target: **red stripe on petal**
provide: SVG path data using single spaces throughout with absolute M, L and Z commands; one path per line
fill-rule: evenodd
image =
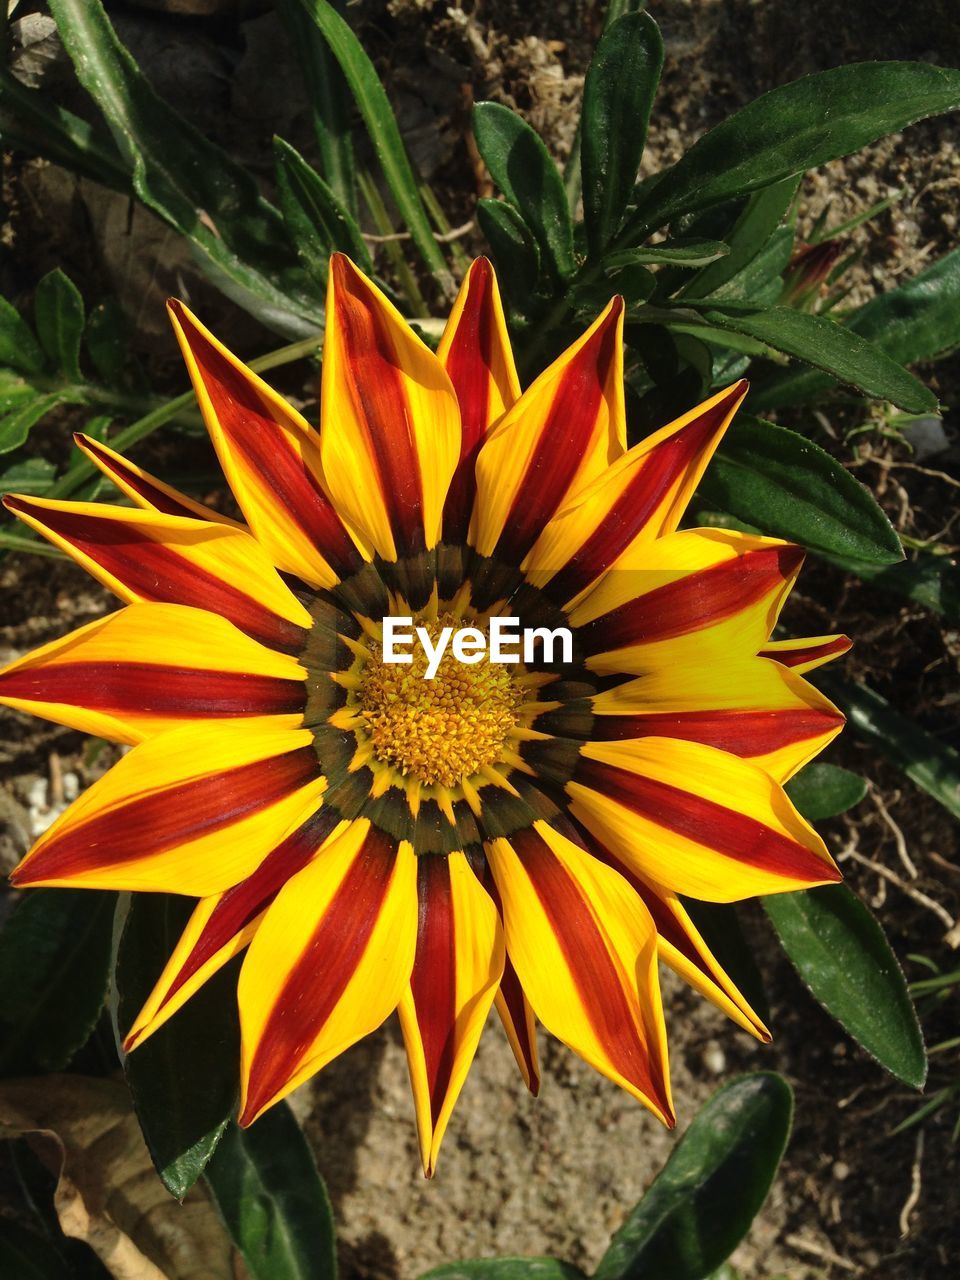
M 5 502 L 10 510 L 31 515 L 145 600 L 194 606 L 222 615 L 253 638 L 273 648 L 292 653 L 300 652 L 305 638 L 304 629 L 264 608 L 259 602 L 178 553 L 176 549 L 158 542 L 128 521 L 67 510 L 36 507 L 24 500 L 7 496 Z
M 382 494 L 399 556 L 415 554 L 425 547 L 422 488 L 416 439 L 404 382 L 392 341 L 366 285 L 349 260 L 342 253 L 332 256 L 330 268 L 335 287 L 336 317 L 345 357 L 343 370 L 357 413 L 363 424 L 368 446 L 377 471 Z
M 462 428 L 460 459 L 450 486 L 444 508 L 443 536 L 445 541 L 456 544 L 466 541 L 476 490 L 476 458 L 489 426 L 491 365 L 495 330 L 492 266 L 485 258 L 479 258 L 470 268 L 469 289 L 445 365 L 459 402 Z
M 759 656 L 773 660 L 787 667 L 797 667 L 812 663 L 820 664 L 846 653 L 852 648 L 852 642 L 846 635 L 839 635 L 827 643 L 817 643 L 802 647 L 790 648 L 773 648 L 760 651 Z
M 297 713 L 303 710 L 305 702 L 304 682 L 247 673 L 213 671 L 142 662 L 101 661 L 61 663 L 19 669 L 0 675 L 0 695 L 41 703 L 63 703 L 121 715 L 133 712 L 175 717 L 222 717 Z
M 561 375 L 540 434 L 494 552 L 494 557 L 507 564 L 520 563 L 565 497 L 582 463 L 595 427 L 610 369 L 617 355 L 618 323 L 623 307 L 622 300 L 617 299 L 604 322 L 572 359 Z
M 411 979 L 411 988 L 425 1061 L 433 1125 L 437 1123 L 449 1085 L 455 1059 L 455 1035 L 457 1014 L 455 924 L 448 858 L 426 855 L 418 858 L 418 891 L 419 909 L 417 945 Z
M 754 549 L 701 571 L 696 571 L 644 594 L 583 626 L 577 633 L 589 653 L 608 652 L 633 645 L 666 640 L 717 624 L 761 601 L 796 572 L 803 560 L 803 548 L 787 545 Z M 642 571 L 638 571 L 638 589 L 642 584 Z
M 285 1086 L 341 998 L 364 953 L 388 893 L 395 862 L 395 843 L 373 827 L 284 983 L 262 1033 L 250 1067 L 248 1096 L 241 1124 L 247 1123 Z
M 168 305 L 182 327 L 220 426 L 249 469 L 304 532 L 322 556 L 342 578 L 356 571 L 364 562 L 317 477 L 309 469 L 251 382 L 193 325 L 179 302 L 173 300 Z
M 635 1017 L 623 988 L 628 979 L 608 950 L 597 924 L 575 881 L 539 834 L 531 828 L 509 837 L 536 892 L 580 994 L 582 1005 L 598 1039 L 616 1071 L 649 1097 L 662 1100 L 666 1095 L 666 1083 L 636 1032 Z
M 131 488 L 148 502 L 151 507 L 164 514 L 197 519 L 199 514 L 196 509 L 178 500 L 144 476 L 139 474 L 123 460 L 119 459 L 100 447 L 97 441 L 78 432 L 75 438 L 89 454 L 94 456 L 100 467 L 113 478 L 122 481 L 121 488 L 125 485 Z
M 603 573 L 641 532 L 676 483 L 680 480 L 717 433 L 732 404 L 743 395 L 743 384 L 737 384 L 728 397 L 654 448 L 639 467 L 600 525 L 545 588 L 550 597 L 561 603 L 571 599 Z
M 26 864 L 16 879 L 18 886 L 50 879 L 62 879 L 94 867 L 116 866 L 150 857 L 232 825 L 281 800 L 316 778 L 319 769 L 313 749 L 306 747 L 210 775 L 170 785 L 123 802 L 53 836 Z
M 841 878 L 839 871 L 824 862 L 803 845 L 754 818 L 698 796 L 683 788 L 581 756 L 575 780 L 653 823 L 726 857 L 793 879 L 820 883 Z
M 758 756 L 825 733 L 843 723 L 843 717 L 808 708 L 791 708 L 779 710 L 746 710 L 730 709 L 696 712 L 675 712 L 599 715 L 594 718 L 590 734 L 593 740 L 622 740 L 651 736 L 668 737 L 702 743 L 741 757 Z

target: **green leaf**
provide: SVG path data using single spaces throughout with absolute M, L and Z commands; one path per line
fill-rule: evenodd
M 0 295 L 0 365 L 11 367 L 25 373 L 37 373 L 43 370 L 46 362 L 42 351 L 30 327 L 12 304 Z
M 584 1273 L 571 1264 L 547 1257 L 504 1257 L 488 1259 L 477 1259 L 442 1265 L 421 1276 L 419 1280 L 585 1280 Z
M 908 599 L 942 615 L 947 622 L 954 624 L 960 623 L 960 566 L 952 556 L 919 552 L 910 559 L 897 565 L 884 568 L 875 568 L 838 560 L 842 566 L 857 574 L 862 580 L 882 590 Z
M 436 240 L 417 188 L 417 183 L 388 98 L 374 66 L 348 24 L 326 0 L 300 0 L 302 7 L 327 42 L 343 73 L 362 116 L 393 198 L 418 250 L 445 293 L 453 293 L 453 283 L 445 257 Z
M 52 409 L 58 404 L 70 401 L 75 401 L 80 397 L 57 391 L 36 395 L 0 419 L 0 454 L 8 453 L 20 447 L 26 440 L 31 429 Z
M 538 281 L 540 265 L 539 249 L 529 229 L 511 205 L 493 199 L 479 199 L 477 205 L 477 217 L 480 228 L 490 247 L 500 286 L 515 309 L 522 313 L 527 310 Z
M 842 680 L 830 674 L 823 674 L 817 680 L 824 691 L 846 714 L 849 728 L 888 758 L 954 816 L 960 819 L 960 752 L 943 744 L 940 740 L 897 711 L 876 691 L 862 684 Z
M 90 1035 L 102 1010 L 108 986 L 115 894 L 85 890 L 35 889 L 23 894 L 0 933 L 0 1073 L 5 1076 L 62 1070 Z
M 701 498 L 774 536 L 786 538 L 815 550 L 871 564 L 887 565 L 901 560 L 904 555 L 894 529 L 868 489 L 827 452 L 797 433 L 766 422 L 742 416 L 731 426 L 700 484 Z
M 585 79 L 582 117 L 581 160 L 585 230 L 591 257 L 598 257 L 619 229 L 632 194 L 643 152 L 652 105 L 662 70 L 664 53 L 659 27 L 648 14 L 641 12 L 623 16 L 606 28 L 591 61 Z
M 77 287 L 61 269 L 56 268 L 41 279 L 37 286 L 34 299 L 34 318 L 40 342 L 55 368 L 77 382 L 83 380 L 79 365 L 80 346 L 85 322 L 85 309 L 83 299 Z
M 813 824 L 842 814 L 861 802 L 866 794 L 867 786 L 865 779 L 843 768 L 828 763 L 814 762 L 805 766 L 786 784 L 786 792 L 803 817 Z
M 960 107 L 960 71 L 915 62 L 867 62 L 839 67 L 809 75 L 762 95 L 703 136 L 677 163 L 665 171 L 645 199 L 640 200 L 631 228 L 635 240 L 682 214 L 714 205 L 851 153 L 918 120 Z
M 52 463 L 45 459 L 33 457 L 25 459 L 10 466 L 0 476 L 0 495 L 11 492 L 27 495 L 43 496 L 49 488 L 56 474 L 56 469 Z
M 793 176 L 757 190 L 751 197 L 737 219 L 729 236 L 729 250 L 727 256 L 699 272 L 688 284 L 681 294 L 702 298 L 706 297 L 735 277 L 754 260 L 776 231 L 791 205 L 799 185 L 799 176 Z
M 772 307 L 778 303 L 783 293 L 783 276 L 793 255 L 794 247 L 794 232 L 792 227 L 785 225 L 776 228 L 757 252 L 710 295 L 710 301 L 719 306 L 728 301 L 741 301 L 756 307 Z M 697 305 L 691 298 L 690 305 Z
M 246 1131 L 230 1123 L 206 1169 L 206 1180 L 233 1240 L 242 1253 L 253 1280 L 332 1280 L 336 1275 L 336 1257 L 332 1208 L 309 1146 L 287 1103 L 276 1105 Z
M 295 53 L 299 60 L 307 91 L 313 110 L 314 128 L 320 154 L 322 175 L 342 206 L 355 218 L 357 213 L 356 173 L 352 139 L 351 102 L 346 80 L 327 43 L 299 0 L 277 0 L 278 11 L 287 29 Z M 343 13 L 342 1 L 337 7 Z
M 322 311 L 302 293 L 302 276 L 288 245 L 279 212 L 262 197 L 254 177 L 179 115 L 155 94 L 125 47 L 119 41 L 100 0 L 51 0 L 50 8 L 81 83 L 102 110 L 121 157 L 131 171 L 133 187 L 142 202 L 188 238 L 205 271 L 224 292 L 282 333 L 303 337 L 322 326 Z
M 358 226 L 348 211 L 339 201 L 333 191 L 294 148 L 279 138 L 274 138 L 274 148 L 281 205 L 287 228 L 301 258 L 312 277 L 320 285 L 326 285 L 329 256 L 335 249 L 347 254 L 366 271 L 373 271 L 373 266 L 368 249 Z
M 847 327 L 870 341 L 888 356 L 905 365 L 934 359 L 960 345 L 960 249 L 955 249 L 915 277 L 894 289 L 881 293 L 843 320 Z M 790 369 L 758 384 L 756 391 L 756 402 L 771 408 L 790 404 L 807 403 L 823 395 L 835 385 L 834 379 L 819 371 Z
M 555 278 L 563 280 L 574 272 L 573 227 L 561 177 L 538 134 L 516 113 L 498 103 L 482 102 L 473 109 L 473 124 L 477 145 L 494 182 L 533 233 L 546 264 Z
M 715 261 L 730 253 L 729 245 L 713 240 L 687 240 L 677 239 L 655 245 L 620 251 L 604 257 L 604 268 L 609 269 L 637 264 L 697 266 Z
M 791 1089 L 780 1075 L 764 1072 L 739 1077 L 716 1092 L 694 1119 L 654 1182 L 613 1239 L 595 1274 L 597 1280 L 703 1280 L 726 1260 L 746 1233 L 770 1190 L 790 1133 L 793 1105 Z
M 910 413 L 925 413 L 937 407 L 936 395 L 875 345 L 827 317 L 800 312 L 787 307 L 774 307 L 768 310 L 737 308 L 728 303 L 723 310 L 707 309 L 703 319 L 711 326 L 743 335 L 828 372 L 838 380 L 853 385 L 870 396 L 889 401 Z M 711 306 L 686 300 L 689 305 Z
M 761 900 L 790 959 L 815 998 L 880 1065 L 903 1082 L 921 1089 L 926 1077 L 926 1052 L 904 975 L 879 923 L 848 886 L 840 884 L 798 892 L 766 896 Z
M 216 1146 L 235 1107 L 238 1090 L 239 1036 L 236 1003 L 237 964 L 233 961 L 212 977 L 173 1017 L 124 1060 L 124 1069 L 150 1155 L 166 1188 L 181 1201 L 199 1177 Z M 194 907 L 192 901 L 176 895 L 145 893 L 133 895 L 121 929 L 115 968 L 117 1039 L 127 1032 L 159 977 Z
M 86 352 L 98 376 L 108 385 L 115 386 L 121 382 L 130 357 L 129 348 L 130 327 L 119 304 L 114 299 L 108 299 L 93 308 L 87 320 L 84 337 Z

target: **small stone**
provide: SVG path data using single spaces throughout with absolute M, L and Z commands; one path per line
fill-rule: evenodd
M 832 1174 L 833 1178 L 839 1181 L 844 1181 L 850 1176 L 850 1168 L 844 1161 L 836 1161 L 832 1167 Z
M 716 1041 L 712 1040 L 705 1045 L 702 1058 L 704 1067 L 710 1074 L 718 1076 L 724 1073 L 726 1066 L 726 1058 L 723 1050 Z
M 80 791 L 80 784 L 78 775 L 74 772 L 70 771 L 65 771 L 62 776 L 62 786 L 64 799 L 69 802 L 77 798 Z

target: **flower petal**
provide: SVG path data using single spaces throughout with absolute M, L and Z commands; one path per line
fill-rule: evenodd
M 299 413 L 219 342 L 183 304 L 173 299 L 167 306 L 209 432 L 234 495 L 257 538 L 278 567 L 314 585 L 327 588 L 361 568 L 364 557 L 346 529 L 329 494 L 321 463 L 319 436 Z
M 478 553 L 515 566 L 523 560 L 546 524 L 566 500 L 593 481 L 623 452 L 625 441 L 622 364 L 623 302 L 615 298 L 588 331 L 538 377 L 492 430 L 477 457 L 477 499 L 469 538 Z
M 495 1002 L 500 1019 L 525 1084 L 533 1096 L 538 1096 L 542 1084 L 536 1035 L 536 1019 L 509 956 L 505 956 L 503 971 Z M 493 902 L 502 920 L 503 910 L 498 890 L 488 861 L 484 860 L 482 871 L 482 883 Z
M 75 801 L 40 838 L 10 878 L 18 887 L 40 885 L 174 892 L 205 898 L 245 879 L 291 827 L 318 803 L 324 787 L 309 731 L 297 728 L 300 717 L 272 717 L 235 722 L 221 721 L 172 729 L 135 747 Z
M 67 553 L 120 598 L 131 603 L 151 601 L 195 606 L 223 616 L 262 644 L 289 652 L 299 652 L 311 623 L 310 615 L 286 586 L 258 543 L 244 530 L 205 521 L 99 504 L 73 503 L 8 494 L 3 503 L 29 525 Z
M 656 930 L 642 901 L 619 874 L 540 821 L 531 829 L 488 843 L 488 855 L 503 903 L 507 949 L 536 1015 L 551 1032 L 602 1073 L 621 1085 L 671 1127 L 674 1121 L 668 1076 L 666 1039 L 656 966 Z
M 755 764 L 699 743 L 662 738 L 646 738 L 634 741 L 582 744 L 574 778 L 566 786 L 573 815 L 603 844 L 645 880 L 682 895 L 721 903 L 838 881 L 841 877 L 821 838 L 798 813 L 778 783 Z
M 845 635 L 802 638 L 774 641 L 768 641 L 761 651 L 761 656 L 775 661 L 790 668 L 798 674 L 802 674 L 814 669 L 843 655 L 851 649 L 853 642 Z
M 444 506 L 443 540 L 458 545 L 466 542 L 476 490 L 475 470 L 477 454 L 490 428 L 516 401 L 521 394 L 494 269 L 488 259 L 480 257 L 473 262 L 465 277 L 436 352 L 451 381 L 460 406 L 462 430 L 460 457 Z
M 415 334 L 379 289 L 343 254 L 331 257 L 327 299 L 327 321 L 322 380 L 322 460 L 336 506 L 385 560 L 392 561 L 434 546 L 438 540 L 445 497 L 460 454 L 460 422 L 456 394 L 439 360 Z
M 103 443 L 81 433 L 75 433 L 74 440 L 77 446 L 108 478 L 140 507 L 170 515 L 204 519 L 236 527 L 244 527 L 233 520 L 198 502 L 155 477 Z
M 586 665 L 596 672 L 644 672 L 654 665 L 673 662 L 704 666 L 713 655 L 755 654 L 767 641 L 802 564 L 803 549 L 781 541 L 724 530 L 703 529 L 677 532 L 636 551 L 637 565 L 608 573 L 571 612 L 571 622 L 578 628 L 577 640 L 589 657 Z
M 708 463 L 748 390 L 743 380 L 721 392 L 629 450 L 549 522 L 525 562 L 526 576 L 561 606 L 577 597 L 608 569 L 616 571 L 618 559 L 644 543 L 674 532 Z
M 434 1176 L 441 1141 L 471 1064 L 503 971 L 504 944 L 498 911 L 460 851 L 447 856 L 423 855 L 417 859 L 419 908 L 417 948 L 409 987 L 398 1004 L 415 1101 L 421 1155 L 425 1176 Z
M 220 968 L 249 944 L 279 890 L 327 844 L 339 837 L 347 825 L 332 810 L 318 809 L 269 853 L 248 877 L 222 893 L 200 900 L 162 974 L 124 1039 L 124 1052 L 131 1052 L 157 1030 Z
M 218 615 L 182 605 L 143 604 L 130 606 L 37 649 L 0 671 L 0 703 L 109 739 L 133 743 L 179 724 L 200 719 L 297 714 L 306 704 L 305 673 L 293 657 L 265 648 Z
M 243 964 L 238 989 L 242 1043 L 240 1124 L 245 1126 L 355 1042 L 376 1029 L 397 1006 L 411 975 L 417 938 L 417 866 L 410 843 L 395 843 L 362 818 L 286 884 L 268 911 Z

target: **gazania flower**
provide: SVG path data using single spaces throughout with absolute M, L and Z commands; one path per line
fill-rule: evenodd
M 413 1086 L 423 1162 L 428 1173 L 494 1002 L 528 1087 L 539 1087 L 535 1020 L 672 1125 L 673 1118 L 657 963 L 661 959 L 761 1041 L 769 1032 L 693 926 L 685 898 L 725 902 L 839 879 L 822 841 L 792 806 L 781 785 L 839 731 L 843 718 L 801 675 L 849 646 L 843 637 L 771 641 L 778 614 L 800 568 L 801 550 L 777 540 L 717 529 L 676 530 L 699 477 L 747 389 L 739 382 L 630 449 L 626 449 L 621 356 L 622 301 L 614 300 L 582 337 L 521 394 L 491 265 L 479 259 L 468 272 L 436 355 L 346 257 L 331 261 L 319 434 L 177 302 L 169 308 L 210 434 L 246 524 L 210 512 L 101 444 L 80 436 L 79 445 L 136 507 L 10 498 L 7 506 L 114 590 L 126 607 L 12 664 L 0 677 L 4 702 L 134 747 L 45 833 L 13 874 L 15 884 L 179 892 L 200 901 L 125 1045 L 139 1046 L 230 958 L 246 948 L 238 989 L 242 1042 L 240 1123 L 246 1125 L 398 1009 Z M 448 652 L 429 681 L 420 656 L 406 666 L 384 662 L 380 632 L 385 616 L 409 616 L 432 637 L 445 625 L 487 628 L 493 615 L 572 632 L 571 660 L 463 664 Z

